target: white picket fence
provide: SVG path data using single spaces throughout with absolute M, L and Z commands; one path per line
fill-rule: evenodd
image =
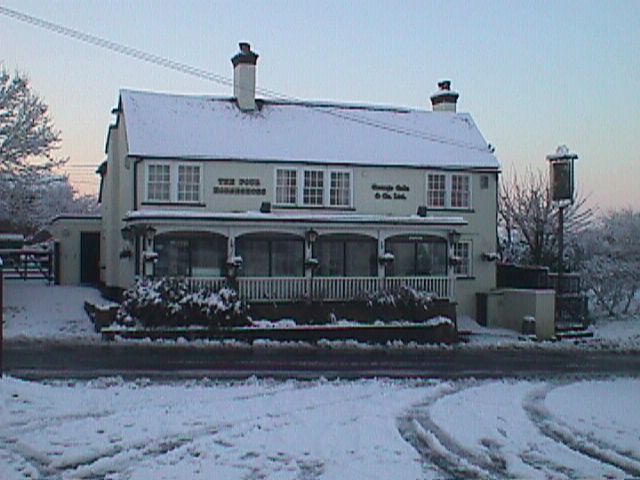
M 239 277 L 237 281 L 239 294 L 242 299 L 253 302 L 292 301 L 306 298 L 313 299 L 321 299 L 327 301 L 345 301 L 361 297 L 368 293 L 373 293 L 386 290 L 396 290 L 403 286 L 409 287 L 417 291 L 432 293 L 437 298 L 455 300 L 455 279 L 447 276 L 436 277 L 390 277 L 386 278 L 370 277 Z M 192 288 L 208 287 L 214 289 L 218 289 L 225 285 L 225 279 L 220 277 L 200 278 L 193 277 L 186 280 Z

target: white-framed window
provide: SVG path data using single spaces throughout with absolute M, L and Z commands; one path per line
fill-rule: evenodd
M 171 200 L 171 187 L 170 164 L 149 164 L 147 167 L 147 200 L 152 201 L 165 201 L 167 202 Z
M 458 276 L 468 277 L 472 275 L 472 245 L 471 241 L 459 241 L 453 244 L 453 255 L 460 259 L 460 263 L 454 266 L 454 274 Z
M 432 208 L 444 208 L 446 205 L 446 175 L 442 174 L 428 174 L 427 179 L 427 207 Z
M 428 173 L 426 180 L 426 202 L 428 208 L 437 209 L 470 209 L 472 205 L 471 175 L 462 173 Z
M 324 203 L 324 170 L 309 170 L 305 169 L 303 172 L 304 177 L 303 184 L 302 204 L 305 206 L 322 206 Z
M 178 165 L 177 202 L 200 202 L 200 165 Z
M 349 207 L 351 204 L 351 194 L 352 190 L 351 183 L 351 171 L 330 171 L 329 200 L 329 205 L 333 207 Z
M 274 197 L 276 205 L 284 206 L 340 208 L 348 208 L 352 206 L 353 200 L 353 174 L 351 170 L 325 167 L 277 167 L 275 171 L 275 188 Z
M 145 182 L 146 190 L 145 200 L 150 202 L 183 203 L 197 203 L 201 202 L 202 196 L 202 167 L 200 164 L 172 162 L 151 162 L 146 164 L 146 168 L 145 172 L 146 176 Z
M 470 195 L 471 191 L 470 186 L 470 175 L 465 175 L 453 174 L 451 177 L 451 208 L 470 208 L 471 204 L 470 202 L 471 198 Z
M 276 171 L 276 182 L 275 203 L 281 205 L 295 205 L 297 198 L 297 169 L 279 168 Z

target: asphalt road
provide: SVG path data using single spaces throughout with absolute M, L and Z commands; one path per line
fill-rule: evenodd
M 410 377 L 452 379 L 469 377 L 482 378 L 546 378 L 558 376 L 608 376 L 613 375 L 640 376 L 640 354 L 596 351 L 500 350 L 443 349 L 409 350 L 376 348 L 372 349 L 334 349 L 319 347 L 270 347 L 260 346 L 228 347 L 174 346 L 110 343 L 71 345 L 30 342 L 5 342 L 3 360 L 4 373 L 17 377 L 34 379 L 51 378 L 90 378 L 115 375 L 126 377 L 175 378 L 245 378 L 249 376 L 284 378 L 313 378 Z

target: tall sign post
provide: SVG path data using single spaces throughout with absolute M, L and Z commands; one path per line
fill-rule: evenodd
M 558 208 L 559 217 L 558 218 L 558 289 L 556 293 L 557 297 L 561 297 L 563 292 L 563 273 L 564 267 L 563 263 L 564 253 L 564 210 L 574 202 L 574 163 L 579 157 L 575 154 L 570 152 L 568 148 L 564 145 L 558 147 L 555 154 L 551 154 L 546 157 L 550 164 L 550 187 L 551 199 Z M 556 304 L 557 318 L 562 320 L 562 303 L 561 301 Z

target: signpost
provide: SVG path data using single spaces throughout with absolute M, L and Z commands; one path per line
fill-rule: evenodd
M 549 175 L 552 200 L 559 209 L 558 228 L 558 285 L 556 295 L 557 298 L 561 297 L 563 292 L 563 273 L 564 267 L 563 263 L 564 251 L 564 210 L 574 202 L 574 161 L 578 159 L 577 155 L 570 152 L 568 148 L 564 145 L 558 147 L 555 154 L 551 154 L 546 157 L 550 164 L 550 175 Z M 555 305 L 557 306 L 556 318 L 562 320 L 562 300 Z

